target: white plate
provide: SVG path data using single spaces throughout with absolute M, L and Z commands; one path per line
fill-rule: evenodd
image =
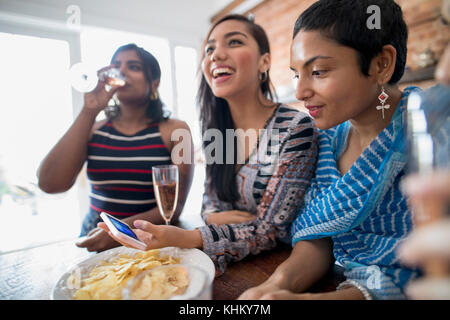
M 142 251 L 121 246 L 121 247 L 111 249 L 87 258 L 73 266 L 61 276 L 53 288 L 50 297 L 53 300 L 72 300 L 73 295 L 77 290 L 77 288 L 71 288 L 67 286 L 67 278 L 75 272 L 82 279 L 86 278 L 94 267 L 95 267 L 103 260 L 111 261 L 117 258 L 121 254 L 127 254 L 131 255 Z M 212 284 L 215 276 L 215 268 L 212 261 L 203 251 L 196 249 L 183 249 L 170 247 L 160 249 L 161 254 L 176 256 L 180 257 L 180 263 L 192 265 L 199 267 L 205 270 L 208 275 L 209 283 Z

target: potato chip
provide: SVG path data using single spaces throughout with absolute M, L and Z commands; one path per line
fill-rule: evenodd
M 189 279 L 187 271 L 184 267 L 175 266 L 173 267 L 166 267 L 153 270 L 145 274 L 140 278 L 136 279 L 131 286 L 129 295 L 131 299 L 138 300 L 156 300 L 167 299 L 175 295 L 182 295 L 186 290 L 189 283 Z
M 115 259 L 111 261 L 104 260 L 91 270 L 88 277 L 81 281 L 81 287 L 74 293 L 73 298 L 77 300 L 118 300 L 122 299 L 122 292 L 129 281 L 143 271 L 149 270 L 164 265 L 179 264 L 181 259 L 167 255 L 160 255 L 160 250 L 150 250 L 143 252 L 139 252 L 131 256 L 127 254 L 121 254 Z M 180 286 L 189 281 L 174 277 L 172 271 L 169 284 L 169 277 L 163 274 L 154 279 L 145 280 L 144 285 L 141 290 L 140 296 L 145 297 L 149 296 L 143 292 L 148 292 L 148 287 L 152 291 L 152 287 L 156 288 L 152 295 L 156 297 L 169 297 L 169 295 L 180 290 Z M 75 278 L 71 277 L 69 282 L 74 282 Z M 167 282 L 166 284 L 160 282 Z

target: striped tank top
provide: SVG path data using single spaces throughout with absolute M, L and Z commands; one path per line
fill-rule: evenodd
M 102 127 L 95 131 L 88 145 L 87 175 L 91 184 L 90 203 L 90 211 L 98 214 L 103 211 L 121 219 L 149 210 L 157 206 L 153 190 L 152 175 L 152 166 L 171 164 L 170 153 L 162 141 L 158 123 L 152 123 L 146 128 L 131 136 L 123 134 L 115 129 L 109 120 Z

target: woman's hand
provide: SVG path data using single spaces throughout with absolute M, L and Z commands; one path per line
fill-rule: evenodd
M 157 249 L 160 248 L 174 246 L 172 247 L 191 248 L 202 248 L 202 239 L 199 230 L 185 230 L 178 227 L 167 225 L 155 225 L 147 221 L 141 220 L 136 220 L 133 225 L 138 229 L 133 229 L 133 231 L 141 242 L 145 243 L 146 247 L 145 250 Z M 111 233 L 105 223 L 101 222 L 97 226 L 107 232 L 110 236 L 118 242 L 127 247 L 132 247 L 130 244 L 122 242 Z
M 278 286 L 269 280 L 256 287 L 249 289 L 242 293 L 238 300 L 303 300 L 314 299 L 313 295 L 306 293 L 294 293 L 286 289 L 282 289 Z
M 303 293 L 294 293 L 290 291 L 286 290 L 280 290 L 265 294 L 258 299 L 263 300 L 319 300 L 320 298 L 321 297 L 317 294 Z
M 206 223 L 209 224 L 223 225 L 224 224 L 237 224 L 252 221 L 256 219 L 256 216 L 248 212 L 241 211 L 235 210 L 225 211 L 216 213 L 212 213 L 208 215 Z
M 428 262 L 426 261 L 440 261 L 444 265 L 449 265 L 450 257 L 450 218 L 446 218 L 413 230 L 397 250 L 397 257 L 404 263 L 411 266 L 422 266 Z
M 107 232 L 99 228 L 95 228 L 84 238 L 78 241 L 76 245 L 81 248 L 86 248 L 90 253 L 95 251 L 99 252 L 113 248 L 119 246 L 120 244 L 110 237 Z
M 257 287 L 247 290 L 237 299 L 242 300 L 252 300 L 256 299 L 263 300 L 364 300 L 363 294 L 357 289 L 353 287 L 343 289 L 343 290 L 334 291 L 322 293 L 295 293 L 285 289 L 275 289 L 275 287 L 269 288 L 264 288 L 264 283 Z M 270 291 L 263 291 L 268 290 Z
M 283 291 L 287 291 L 285 290 L 284 290 L 272 281 L 270 279 L 257 286 L 249 289 L 245 291 L 239 296 L 238 300 L 249 300 L 266 299 L 270 298 L 270 294 L 277 292 Z
M 109 91 L 106 91 L 106 84 L 105 79 L 100 79 L 100 74 L 105 71 L 114 67 L 115 66 L 111 65 L 98 70 L 97 74 L 99 75 L 99 80 L 96 87 L 93 91 L 85 93 L 84 98 L 84 109 L 89 110 L 89 111 L 97 114 L 105 108 L 107 107 L 109 101 L 120 86 L 115 85 L 111 85 Z

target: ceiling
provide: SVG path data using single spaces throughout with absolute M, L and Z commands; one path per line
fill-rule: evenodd
M 64 23 L 69 16 L 66 9 L 73 4 L 80 8 L 82 26 L 93 26 L 116 29 L 124 31 L 143 33 L 165 37 L 175 42 L 180 43 L 199 44 L 209 28 L 211 17 L 229 4 L 233 0 L 0 0 L 0 11 L 10 13 L 36 17 Z

